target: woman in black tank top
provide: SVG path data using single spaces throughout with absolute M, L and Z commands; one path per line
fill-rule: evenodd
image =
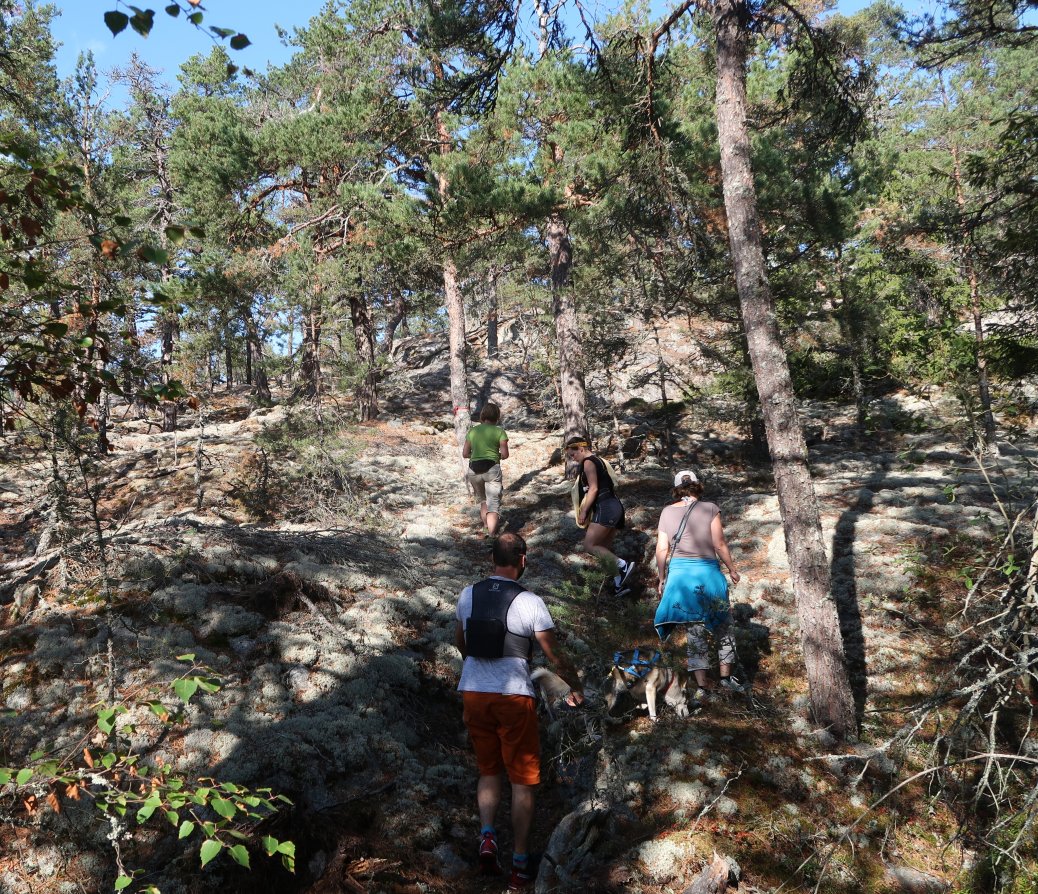
M 575 436 L 567 442 L 566 449 L 569 460 L 580 463 L 579 480 L 580 505 L 578 511 L 578 523 L 587 530 L 583 545 L 586 552 L 599 558 L 611 569 L 616 569 L 613 583 L 616 595 L 622 595 L 628 590 L 627 585 L 636 563 L 619 558 L 611 551 L 617 531 L 625 526 L 625 513 L 623 505 L 615 493 L 615 486 L 602 460 L 593 454 L 586 439 Z

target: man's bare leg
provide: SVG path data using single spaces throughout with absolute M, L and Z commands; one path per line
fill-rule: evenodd
M 511 788 L 512 792 L 512 801 L 511 808 L 515 854 L 528 854 L 528 839 L 534 813 L 534 786 L 522 785 L 513 783 Z
M 491 776 L 480 776 L 477 785 L 477 802 L 481 826 L 485 828 L 494 826 L 496 814 L 500 805 L 502 793 L 502 776 L 499 774 Z

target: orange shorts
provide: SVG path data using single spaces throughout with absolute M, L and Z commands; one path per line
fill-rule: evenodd
M 540 745 L 535 700 L 528 696 L 466 691 L 462 693 L 464 708 L 463 718 L 473 744 L 480 776 L 498 775 L 504 770 L 512 784 L 537 785 L 540 781 Z

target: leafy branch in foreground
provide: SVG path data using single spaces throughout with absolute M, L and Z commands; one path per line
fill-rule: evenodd
M 52 758 L 42 751 L 33 753 L 22 767 L 0 767 L 0 786 L 11 786 L 29 813 L 37 811 L 40 797 L 54 812 L 61 812 L 63 802 L 91 798 L 113 828 L 113 840 L 153 819 L 164 819 L 177 833 L 178 839 L 201 838 L 200 859 L 203 868 L 225 851 L 239 865 L 251 869 L 248 844 L 255 842 L 255 827 L 292 801 L 266 787 L 254 789 L 208 777 L 190 779 L 159 763 L 146 763 L 134 752 L 128 737 L 136 731 L 136 725 L 123 719 L 142 706 L 169 728 L 185 722 L 184 710 L 198 692 L 213 694 L 221 689 L 220 681 L 206 668 L 196 664 L 193 653 L 177 657 L 191 667 L 169 684 L 176 701 L 170 704 L 158 698 L 129 699 L 97 707 L 95 725 L 85 739 L 104 740 L 101 747 L 85 747 L 62 758 Z M 264 834 L 258 842 L 268 857 L 278 856 L 286 869 L 294 873 L 295 845 Z M 118 874 L 114 890 L 126 891 L 144 871 L 125 868 L 117 848 Z M 146 886 L 141 894 L 158 894 L 155 886 Z
M 183 13 L 187 22 L 216 41 L 229 39 L 229 44 L 233 50 L 242 50 L 252 44 L 245 34 L 234 29 L 214 26 L 204 24 L 205 9 L 199 0 L 186 0 L 186 4 L 176 0 L 163 7 L 166 14 L 173 18 L 177 18 Z M 124 31 L 128 26 L 142 37 L 148 37 L 154 26 L 155 10 L 145 9 L 117 0 L 118 6 L 129 11 L 125 13 L 118 8 L 104 13 L 104 21 L 114 37 Z M 237 66 L 232 65 L 227 67 L 237 72 Z

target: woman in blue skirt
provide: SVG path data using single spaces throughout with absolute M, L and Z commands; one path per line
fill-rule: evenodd
M 692 471 L 681 471 L 674 477 L 673 503 L 664 508 L 659 521 L 656 553 L 661 600 L 653 622 L 661 639 L 666 640 L 678 624 L 685 626 L 687 634 L 687 667 L 695 676 L 698 687 L 695 696 L 698 701 L 705 698 L 710 664 L 707 635 L 712 635 L 717 646 L 722 687 L 734 691 L 745 692 L 745 686 L 730 673 L 737 660 L 735 642 L 729 628 L 730 618 L 727 580 L 721 570 L 721 563 L 727 568 L 733 584 L 740 580 L 725 539 L 718 506 L 700 499 L 704 488 Z

